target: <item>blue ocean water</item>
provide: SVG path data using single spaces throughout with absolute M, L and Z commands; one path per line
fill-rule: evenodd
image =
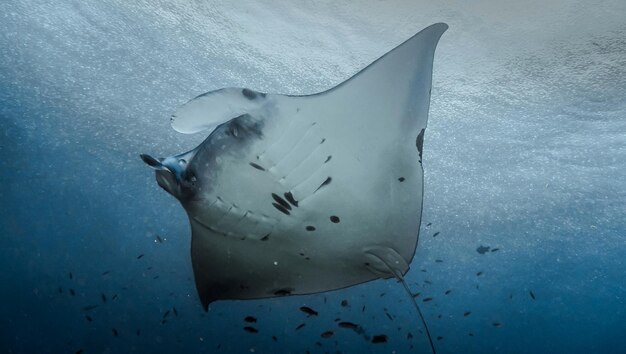
M 460 4 L 441 5 L 379 4 L 374 5 L 300 4 L 277 2 L 271 8 L 251 1 L 227 5 L 201 2 L 53 2 L 43 1 L 7 1 L 0 4 L 0 282 L 0 351 L 10 353 L 138 352 L 375 353 L 430 352 L 420 323 L 402 287 L 395 280 L 378 281 L 330 293 L 250 301 L 219 301 L 205 314 L 196 295 L 190 261 L 188 220 L 179 203 L 156 186 L 153 174 L 138 157 L 141 152 L 165 157 L 195 147 L 205 135 L 182 136 L 169 128 L 169 117 L 176 107 L 196 95 L 219 87 L 242 86 L 268 92 L 302 94 L 332 87 L 425 26 L 441 20 L 451 25 L 436 53 L 430 118 L 424 145 L 425 195 L 420 244 L 406 279 L 417 296 L 439 352 L 508 353 L 622 353 L 626 347 L 626 59 L 624 5 L 617 1 L 600 3 L 559 2 L 530 9 L 496 7 L 483 1 L 473 8 Z M 360 333 L 336 326 L 335 318 L 359 324 L 368 336 L 387 334 L 388 343 L 373 344 Z M 258 333 L 245 332 L 245 316 L 255 316 Z M 320 313 L 309 317 L 298 309 L 305 305 Z M 335 332 L 329 339 L 320 335 L 327 331 Z

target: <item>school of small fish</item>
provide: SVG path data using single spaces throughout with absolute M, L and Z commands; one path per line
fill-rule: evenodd
M 365 317 L 366 305 L 356 306 L 360 311 L 355 314 L 350 312 L 352 307 L 349 299 L 342 299 L 338 304 L 340 309 L 348 313 L 340 314 L 334 320 L 335 325 L 317 333 L 321 340 L 314 343 L 318 347 L 324 346 L 327 341 L 341 335 L 345 329 L 362 336 L 365 341 L 378 345 L 393 342 L 395 335 L 385 333 L 369 334 L 365 326 L 355 322 L 344 320 L 344 315 L 352 319 Z M 98 308 L 109 306 L 120 298 L 119 294 L 104 291 L 99 293 L 99 299 L 83 303 L 79 308 L 85 321 L 90 324 L 97 320 Z M 73 298 L 78 298 L 82 301 L 88 300 L 86 296 L 80 289 L 74 272 L 68 272 L 67 276 L 72 284 L 66 287 L 60 286 L 57 289 L 58 294 L 64 295 L 66 288 L 68 294 Z M 305 328 L 307 318 L 329 315 L 327 311 L 319 311 L 308 305 L 301 305 L 298 310 L 305 315 L 304 321 L 291 328 L 294 332 L 299 332 Z M 252 335 L 264 335 L 259 325 L 264 321 L 259 321 L 258 316 L 248 315 L 243 318 L 242 330 Z M 415 298 L 420 298 L 422 303 L 436 303 L 438 297 L 428 290 L 434 282 L 424 278 L 421 292 L 415 292 L 411 295 Z M 172 306 L 162 310 L 160 324 L 163 325 L 173 318 L 178 317 L 179 313 L 176 307 Z M 476 249 L 478 254 L 484 255 L 500 250 L 489 246 L 479 245 Z M 117 327 L 110 327 L 110 337 L 115 338 L 130 334 Z M 383 307 L 383 312 L 388 320 L 394 323 L 396 316 L 388 309 Z M 500 328 L 506 325 L 503 321 L 495 320 L 487 324 L 494 328 Z M 469 317 L 473 313 L 468 309 L 460 309 L 458 316 Z M 538 298 L 533 290 L 525 289 L 530 299 L 535 302 Z M 102 277 L 115 276 L 115 271 L 105 270 L 100 273 Z M 412 341 L 415 335 L 405 327 L 406 340 Z M 155 235 L 154 242 L 160 244 L 166 240 L 165 236 Z M 267 336 L 274 342 L 279 342 L 279 334 L 271 334 Z M 142 253 L 134 257 L 139 262 L 143 262 L 146 254 Z M 475 277 L 483 277 L 487 276 L 483 270 L 479 270 L 475 273 Z M 443 292 L 443 296 L 452 296 L 453 289 L 448 289 Z M 88 348 L 81 348 L 74 351 L 76 353 L 88 352 Z M 138 327 L 134 332 L 134 336 L 141 336 L 141 331 Z M 439 335 L 435 337 L 439 343 L 445 340 L 443 336 Z M 418 331 L 423 332 L 414 324 L 407 324 Z M 148 266 L 144 268 L 146 272 L 150 272 L 154 267 Z M 444 263 L 443 259 L 435 259 L 434 263 Z M 475 337 L 474 332 L 467 332 L 468 337 Z M 436 232 L 431 235 L 436 238 L 441 232 Z M 324 295 L 324 306 L 327 306 L 327 297 Z M 387 294 L 383 292 L 377 297 L 382 298 Z M 317 352 L 317 350 L 308 349 L 304 352 Z M 509 300 L 513 299 L 513 293 L 509 293 Z M 444 318 L 442 314 L 437 314 L 438 319 Z M 421 273 L 427 273 L 427 269 L 421 269 Z M 158 279 L 159 275 L 154 275 L 151 279 Z M 428 296 L 420 297 L 422 293 L 428 293 Z M 398 325 L 397 330 L 402 331 L 403 327 Z M 219 343 L 216 349 L 220 349 L 223 343 Z M 376 315 L 370 315 L 372 319 L 376 320 Z M 429 223 L 425 226 L 428 228 L 433 224 Z M 480 286 L 476 284 L 476 290 Z M 79 280 L 82 275 L 78 275 Z M 339 343 L 335 340 L 335 345 Z

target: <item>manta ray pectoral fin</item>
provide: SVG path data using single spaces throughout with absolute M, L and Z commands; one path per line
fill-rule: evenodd
M 200 95 L 191 100 L 178 108 L 171 118 L 171 124 L 174 129 L 179 132 L 189 134 L 212 129 L 232 119 L 247 113 L 253 112 L 262 106 L 266 98 L 266 94 L 243 88 L 223 88 Z

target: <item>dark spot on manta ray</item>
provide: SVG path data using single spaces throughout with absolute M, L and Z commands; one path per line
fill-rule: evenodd
M 243 96 L 250 100 L 253 100 L 259 97 L 263 98 L 267 95 L 264 93 L 257 92 L 246 88 L 245 87 L 242 91 Z
M 334 223 L 338 223 L 340 222 L 340 218 L 334 215 L 332 216 L 330 216 L 330 221 Z
M 329 155 L 326 159 L 324 163 L 325 163 L 329 162 L 332 158 L 332 155 Z
M 386 343 L 388 338 L 386 335 L 382 334 L 380 335 L 374 335 L 372 338 L 371 343 L 376 343 L 374 344 L 381 343 Z
M 285 208 L 285 209 L 290 210 L 292 209 L 291 205 L 286 201 L 275 193 L 271 193 L 272 198 L 279 204 Z
M 308 231 L 314 231 L 317 229 L 313 226 L 309 225 L 304 228 Z
M 348 307 L 349 305 L 348 300 L 345 299 L 341 301 L 341 306 L 344 307 Z
M 398 179 L 399 182 L 404 182 L 405 180 L 405 178 L 403 177 L 401 177 L 399 178 Z
M 281 288 L 283 289 L 279 289 L 273 292 L 274 295 L 280 296 L 284 296 L 291 295 L 291 293 L 296 289 L 290 288 Z
M 418 135 L 416 141 L 416 145 L 418 150 L 419 156 L 419 162 L 423 161 L 422 160 L 422 153 L 423 147 L 424 135 L 425 129 L 422 129 Z
M 316 192 L 321 189 L 321 188 L 330 184 L 332 180 L 332 178 L 331 177 L 327 177 L 327 179 L 313 192 Z
M 476 250 L 479 254 L 484 254 L 490 250 L 490 247 L 488 246 L 484 246 L 480 245 Z
M 285 192 L 284 195 L 285 199 L 290 202 L 293 206 L 298 207 L 298 203 L 294 198 L 291 192 Z
M 250 166 L 254 167 L 254 168 L 259 170 L 262 171 L 266 171 L 264 170 L 266 169 L 261 166 L 253 162 L 249 162 Z
M 277 203 L 273 202 L 272 205 L 278 210 L 283 213 L 287 215 L 290 215 L 290 213 L 286 208 L 281 205 Z

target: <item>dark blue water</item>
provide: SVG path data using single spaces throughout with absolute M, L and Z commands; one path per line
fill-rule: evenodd
M 215 5 L 121 4 L 114 1 L 87 5 L 82 2 L 11 1 L 0 4 L 0 317 L 0 352 L 14 353 L 218 352 L 297 353 L 429 352 L 428 343 L 409 299 L 397 281 L 377 281 L 330 293 L 252 301 L 219 301 L 205 314 L 196 295 L 189 254 L 190 234 L 186 216 L 179 203 L 156 186 L 153 174 L 138 157 L 141 152 L 165 157 L 195 147 L 205 135 L 183 136 L 170 129 L 167 119 L 177 106 L 200 93 L 224 86 L 247 86 L 263 91 L 290 93 L 312 92 L 334 85 L 406 38 L 394 38 L 384 45 L 362 44 L 371 57 L 360 60 L 359 44 L 340 44 L 379 36 L 366 30 L 364 18 L 390 23 L 402 14 L 402 7 L 385 15 L 351 19 L 336 14 L 328 4 L 309 16 L 286 4 L 277 5 L 275 12 L 254 4 L 231 9 Z M 438 352 L 515 353 L 621 353 L 626 347 L 626 76 L 625 26 L 573 39 L 545 39 L 552 45 L 501 57 L 489 51 L 465 52 L 462 26 L 475 35 L 483 32 L 454 10 L 444 15 L 431 8 L 433 20 L 405 31 L 407 37 L 430 23 L 445 21 L 451 25 L 435 58 L 433 101 L 424 147 L 425 193 L 421 240 L 407 278 L 433 335 Z M 480 57 L 495 70 L 475 76 L 463 69 L 464 57 Z M 271 16 L 264 29 L 272 33 L 269 44 L 257 45 L 258 17 Z M 305 34 L 319 44 L 306 46 L 313 60 L 303 51 L 288 52 L 289 40 L 301 41 Z M 336 318 L 361 325 L 363 334 L 337 326 Z M 258 333 L 245 332 L 245 316 L 255 316 Z M 371 344 L 372 335 L 386 334 L 388 343 Z M 309 317 L 298 309 L 307 305 L 320 313 Z M 198 18 L 206 22 L 206 28 L 198 27 Z M 320 335 L 333 330 L 329 339 Z

